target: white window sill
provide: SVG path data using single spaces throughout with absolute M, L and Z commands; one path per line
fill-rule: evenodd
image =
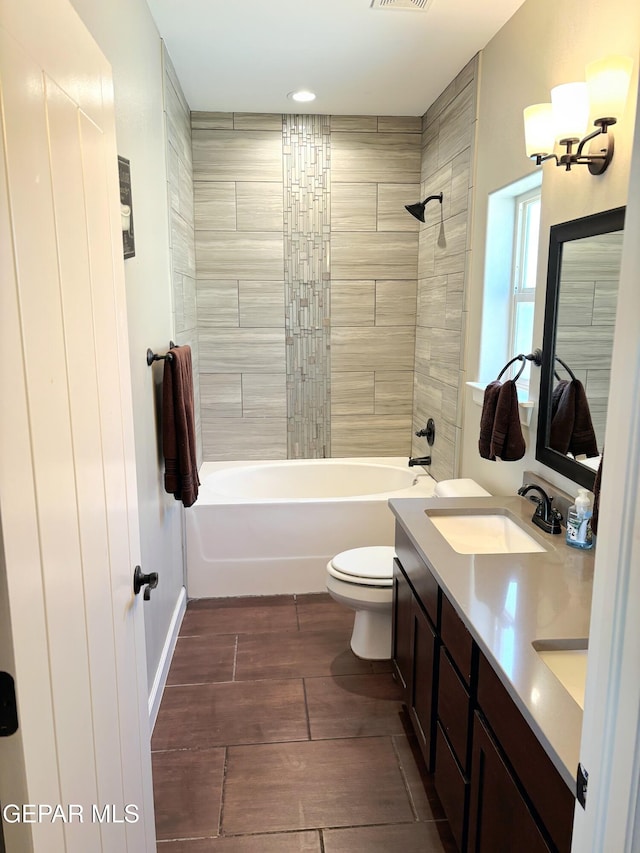
M 529 427 L 534 406 L 534 402 L 529 400 L 525 401 L 518 401 L 520 421 L 523 426 Z M 477 405 L 482 406 L 484 401 L 484 394 L 486 385 L 475 382 L 466 382 L 466 384 L 472 391 L 472 399 Z

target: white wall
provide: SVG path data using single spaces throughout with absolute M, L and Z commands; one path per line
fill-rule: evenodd
M 144 0 L 111 0 L 106 4 L 93 0 L 71 0 L 112 66 L 115 91 L 116 126 L 119 155 L 130 159 L 136 256 L 125 261 L 140 524 L 141 549 L 144 570 L 159 572 L 159 585 L 144 607 L 149 689 L 154 680 L 175 606 L 183 584 L 182 529 L 181 505 L 163 491 L 163 464 L 158 435 L 160 394 L 161 370 L 148 368 L 145 358 L 147 346 L 160 353 L 165 352 L 173 335 L 166 166 L 164 142 L 165 138 L 162 86 L 161 39 Z
M 640 39 L 640 4 L 635 0 L 612 0 L 605 8 L 593 1 L 569 0 L 560 7 L 552 0 L 528 0 L 487 45 L 482 55 L 481 64 L 470 291 L 468 309 L 466 380 L 475 381 L 478 377 L 482 307 L 487 200 L 490 193 L 519 179 L 536 168 L 525 157 L 522 111 L 526 105 L 550 100 L 550 88 L 556 84 L 583 79 L 586 63 L 610 54 L 630 55 L 637 64 Z M 549 229 L 550 225 L 626 204 L 636 96 L 637 72 L 634 76 L 625 116 L 615 127 L 615 158 L 604 176 L 592 176 L 583 165 L 568 173 L 550 162 L 543 166 L 542 215 L 533 348 L 542 344 Z M 530 469 L 573 494 L 576 485 L 535 461 L 537 404 L 533 412 L 530 429 L 523 429 L 528 453 L 517 463 L 495 463 L 479 458 L 478 439 L 481 408 L 472 402 L 470 391 L 466 390 L 461 475 L 473 478 L 495 494 L 513 493 L 522 482 L 522 471 Z M 532 395 L 538 396 L 539 371 L 532 368 Z

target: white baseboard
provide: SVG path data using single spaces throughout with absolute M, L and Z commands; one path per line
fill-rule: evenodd
M 164 690 L 170 666 L 187 603 L 186 588 L 183 586 L 178 597 L 162 652 L 148 700 L 149 708 L 150 731 L 153 732 Z

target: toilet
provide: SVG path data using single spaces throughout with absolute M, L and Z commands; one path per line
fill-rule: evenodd
M 350 645 L 355 655 L 365 660 L 386 660 L 392 657 L 393 562 L 395 554 L 394 546 L 367 546 L 346 550 L 336 555 L 327 564 L 326 584 L 327 590 L 334 600 L 354 610 L 355 614 L 354 625 Z M 434 497 L 456 497 L 489 496 L 488 492 L 471 479 L 463 478 L 438 482 L 434 490 Z

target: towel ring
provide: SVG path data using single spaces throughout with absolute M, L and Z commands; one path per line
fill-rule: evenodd
M 517 361 L 521 361 L 522 363 L 515 377 L 513 377 L 513 381 L 515 382 L 519 379 L 525 368 L 526 364 L 526 358 L 523 354 L 519 354 L 509 361 L 503 368 L 499 374 L 496 381 L 499 381 L 503 375 L 512 364 Z
M 572 381 L 576 381 L 576 377 L 572 371 L 568 366 L 559 356 L 555 355 L 554 359 L 561 364 L 562 367 L 566 370 L 570 377 Z M 555 370 L 554 374 L 559 381 L 560 378 Z

